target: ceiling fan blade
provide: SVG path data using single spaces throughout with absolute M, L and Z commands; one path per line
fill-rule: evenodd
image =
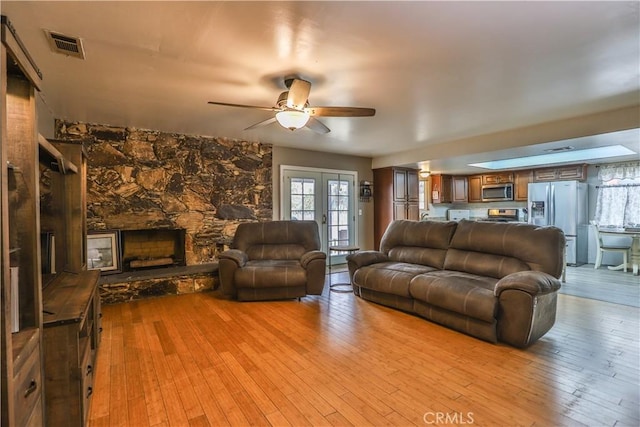
M 361 117 L 374 116 L 376 111 L 376 110 L 372 108 L 352 107 L 309 107 L 304 109 L 304 111 L 309 113 L 312 116 L 320 116 L 343 117 Z
M 294 79 L 291 84 L 288 94 L 287 101 L 287 107 L 292 108 L 298 110 L 302 110 L 305 106 L 307 102 L 311 87 L 311 83 L 307 81 L 298 79 Z
M 280 109 L 275 107 L 269 107 L 255 106 L 239 104 L 228 103 L 220 102 L 209 101 L 208 104 L 219 105 L 223 106 L 238 107 L 245 108 L 258 109 L 268 111 L 280 111 Z
M 276 121 L 276 119 L 275 117 L 271 117 L 271 118 L 265 120 L 257 123 L 246 128 L 243 130 L 251 130 L 260 127 L 265 126 L 272 123 Z
M 308 122 L 306 123 L 306 127 L 318 133 L 325 134 L 330 132 L 330 130 L 328 127 L 318 120 L 312 117 L 310 117 Z

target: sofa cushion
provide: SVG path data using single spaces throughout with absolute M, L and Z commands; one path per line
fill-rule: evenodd
M 502 278 L 514 272 L 532 270 L 545 272 L 557 278 L 561 275 L 563 267 L 563 258 L 557 255 L 564 253 L 565 237 L 561 230 L 555 227 L 542 227 L 521 223 L 498 223 L 461 220 L 457 227 L 444 263 L 444 269 L 462 271 L 480 275 L 487 275 L 497 278 Z
M 298 261 L 288 260 L 254 260 L 246 262 L 245 267 L 235 270 L 235 283 L 237 288 L 244 288 L 251 287 L 259 288 L 282 287 L 305 286 L 307 280 L 305 271 Z
M 416 276 L 409 285 L 410 294 L 414 299 L 464 315 L 488 322 L 494 321 L 498 305 L 498 301 L 494 294 L 494 289 L 497 279 L 461 272 L 444 270 Z
M 518 259 L 512 257 L 478 252 L 467 251 L 455 249 L 450 249 L 447 254 L 444 267 L 448 270 L 453 270 L 463 272 L 469 272 L 478 275 L 499 279 L 513 272 L 529 271 L 529 265 Z
M 397 261 L 416 263 L 442 269 L 446 253 L 457 224 L 452 222 L 415 221 L 396 220 L 389 225 L 381 240 L 380 251 L 388 255 L 392 260 Z
M 271 221 L 265 222 L 241 223 L 237 229 L 231 247 L 247 253 L 250 259 L 299 259 L 304 252 L 320 249 L 320 241 L 316 221 Z
M 353 282 L 360 287 L 390 294 L 398 295 L 404 297 L 410 297 L 409 288 L 409 284 L 416 275 L 436 270 L 432 267 L 400 262 L 382 262 L 363 267 L 357 270 L 353 277 Z
M 256 244 L 246 248 L 246 254 L 250 260 L 299 260 L 306 251 L 303 246 L 294 244 Z

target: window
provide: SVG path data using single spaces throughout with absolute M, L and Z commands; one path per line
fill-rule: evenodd
M 315 180 L 306 178 L 297 178 L 293 177 L 290 182 L 290 193 L 291 219 L 296 220 L 315 220 Z
M 602 227 L 640 227 L 640 162 L 633 163 L 602 165 L 598 173 L 601 184 L 598 188 L 597 194 L 595 218 L 596 223 Z
M 420 180 L 419 183 L 419 209 L 422 210 L 427 210 L 426 197 L 425 198 L 426 192 L 426 181 L 424 180 Z

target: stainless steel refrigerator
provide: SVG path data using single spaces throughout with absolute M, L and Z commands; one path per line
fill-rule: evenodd
M 544 183 L 529 183 L 528 191 L 529 223 L 537 225 L 552 225 L 562 229 L 567 240 L 566 255 L 566 263 L 572 265 L 586 264 L 588 253 L 588 222 L 587 218 L 588 202 L 588 185 L 577 181 L 557 181 Z

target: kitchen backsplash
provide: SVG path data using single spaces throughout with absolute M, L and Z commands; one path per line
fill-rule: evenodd
M 519 208 L 526 208 L 528 203 L 523 201 L 519 202 L 509 201 L 510 202 L 477 203 L 435 204 L 429 204 L 429 210 L 421 210 L 421 218 L 425 219 L 432 218 L 440 219 L 447 217 L 447 211 L 450 209 L 466 209 L 470 211 L 470 219 L 477 219 L 486 218 L 488 209 Z

